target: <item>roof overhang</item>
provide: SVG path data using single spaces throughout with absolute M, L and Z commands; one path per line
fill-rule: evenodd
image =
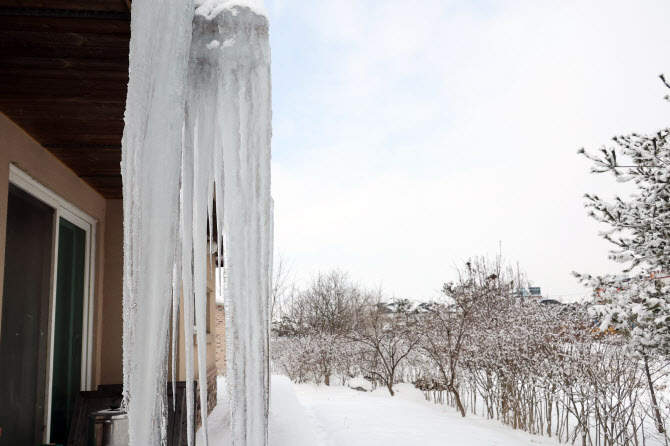
M 81 178 L 106 198 L 121 198 L 122 194 L 120 169 L 122 132 L 128 79 L 128 60 L 130 33 L 130 13 L 128 0 L 0 0 L 0 111 L 22 128 L 39 143 L 57 157 Z

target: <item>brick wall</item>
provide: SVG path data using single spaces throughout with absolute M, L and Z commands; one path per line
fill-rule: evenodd
M 207 400 L 208 413 L 209 415 L 217 404 L 217 376 L 218 374 L 216 369 L 213 369 L 208 372 L 207 377 Z M 199 387 L 200 383 L 198 381 L 196 388 L 196 430 L 200 428 L 202 424 L 201 414 L 200 410 L 201 407 L 200 402 Z
M 226 353 L 225 322 L 225 313 L 223 305 L 217 304 L 216 307 L 215 347 L 216 347 L 216 368 L 219 375 L 225 375 L 226 371 Z
M 216 368 L 209 370 L 207 376 L 208 398 L 208 415 L 217 404 L 217 376 L 221 375 L 225 375 L 226 367 L 226 353 L 225 330 L 225 314 L 223 305 L 216 305 L 215 317 L 215 339 L 216 361 Z M 200 428 L 202 423 L 200 409 L 199 382 L 196 392 L 196 429 Z

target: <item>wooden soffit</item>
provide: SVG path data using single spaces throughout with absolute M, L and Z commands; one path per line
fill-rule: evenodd
M 0 0 L 0 111 L 12 120 L 106 198 L 122 198 L 120 168 L 123 119 L 128 79 L 128 59 L 130 32 L 130 12 L 127 0 Z

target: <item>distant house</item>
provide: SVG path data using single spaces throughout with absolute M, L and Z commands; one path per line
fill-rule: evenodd
M 57 2 L 0 0 L 0 27 L 2 34 L 0 49 L 0 445 L 36 445 L 46 443 L 67 443 L 74 407 L 80 391 L 92 391 L 103 385 L 122 384 L 122 317 L 123 207 L 120 165 L 123 122 L 127 86 L 130 27 L 129 1 L 109 0 L 66 0 Z M 215 326 L 219 311 L 214 298 L 214 283 L 209 281 L 207 365 L 210 410 L 216 402 Z M 184 317 L 180 315 L 180 348 L 177 353 L 177 380 L 185 380 Z
M 431 302 L 418 302 L 402 299 L 398 300 L 393 300 L 389 302 L 383 302 L 376 304 L 381 314 L 395 314 L 401 311 L 404 312 L 418 314 L 424 314 L 429 312 L 435 304 Z
M 541 287 L 530 287 L 526 288 L 520 288 L 513 291 L 512 296 L 518 298 L 523 299 L 530 298 L 540 300 L 542 299 Z

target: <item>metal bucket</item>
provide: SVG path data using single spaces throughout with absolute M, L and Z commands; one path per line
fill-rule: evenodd
M 118 409 L 108 409 L 89 414 L 89 430 L 88 434 L 89 446 L 128 446 L 129 442 L 129 436 L 128 415 L 124 410 Z

